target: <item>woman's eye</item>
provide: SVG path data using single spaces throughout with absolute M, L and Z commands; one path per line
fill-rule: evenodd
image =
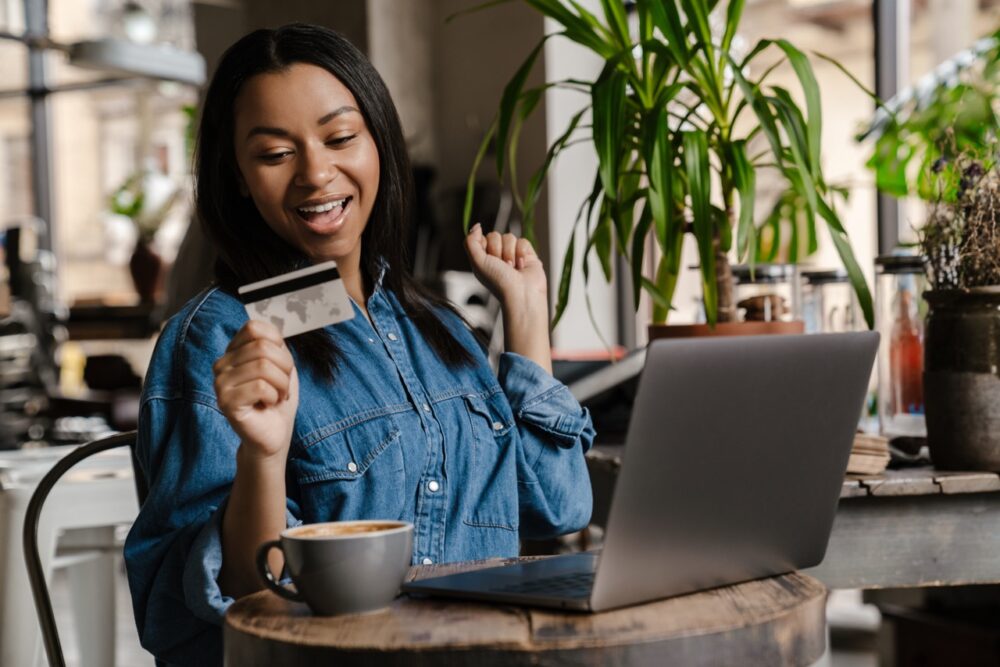
M 260 159 L 266 162 L 275 162 L 281 159 L 290 154 L 290 152 L 279 152 L 281 153 L 276 153 L 261 155 Z
M 343 145 L 353 139 L 358 135 L 355 134 L 353 135 L 345 136 L 332 139 L 327 142 L 328 145 L 337 146 Z

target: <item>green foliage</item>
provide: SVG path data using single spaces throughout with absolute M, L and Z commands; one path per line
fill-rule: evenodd
M 970 151 L 975 152 L 1000 134 L 1000 118 L 997 114 L 1000 102 L 1000 30 L 940 66 L 920 80 L 915 87 L 903 92 L 880 109 L 873 124 L 857 137 L 859 141 L 875 140 L 867 165 L 875 174 L 876 186 L 882 191 L 896 197 L 915 195 L 927 202 L 937 202 L 940 198 L 949 203 L 958 198 L 958 184 L 961 176 L 954 168 L 957 157 Z
M 762 40 L 743 58 L 731 49 L 746 2 L 730 0 L 723 9 L 726 21 L 721 35 L 713 35 L 709 17 L 718 0 L 636 0 L 638 32 L 631 35 L 621 1 L 601 0 L 601 17 L 589 12 L 574 0 L 523 0 L 527 4 L 558 24 L 561 30 L 546 36 L 572 40 L 604 58 L 606 65 L 594 81 L 564 80 L 547 84 L 579 90 L 588 96 L 586 105 L 549 149 L 544 162 L 531 178 L 527 197 L 514 192 L 528 222 L 539 191 L 556 156 L 589 132 L 599 161 L 592 192 L 582 205 L 562 267 L 553 327 L 565 310 L 574 261 L 580 261 L 585 280 L 589 278 L 589 259 L 595 254 L 606 278 L 610 280 L 613 254 L 623 255 L 631 267 L 636 308 L 643 290 L 654 303 L 654 322 L 666 321 L 681 268 L 681 249 L 685 232 L 691 231 L 697 240 L 708 323 L 716 323 L 719 288 L 715 265 L 735 243 L 737 261 L 756 262 L 760 249 L 753 213 L 758 168 L 774 169 L 782 178 L 796 204 L 794 229 L 808 238 L 807 250 L 816 250 L 816 216 L 823 220 L 848 271 L 869 325 L 873 322 L 872 299 L 833 205 L 835 190 L 826 183 L 820 164 L 821 107 L 819 90 L 809 59 L 787 40 Z M 535 110 L 538 89 L 524 90 L 525 82 L 545 40 L 529 54 L 504 90 L 496 122 L 483 140 L 470 176 L 464 224 L 468 230 L 474 175 L 491 142 L 496 141 L 497 168 L 501 177 L 513 167 L 509 143 L 517 140 L 509 127 Z M 774 67 L 753 75 L 763 53 L 777 53 L 794 71 L 806 108 L 799 107 L 790 91 L 766 82 Z M 642 275 L 643 262 L 648 235 L 652 235 L 661 254 L 654 276 Z M 750 156 L 750 141 L 760 132 L 770 150 Z M 587 242 L 582 253 L 577 252 L 575 233 L 582 220 Z M 744 112 L 752 114 L 754 123 L 737 123 Z M 591 123 L 580 122 L 589 109 Z M 525 234 L 531 238 L 531 224 L 525 224 Z

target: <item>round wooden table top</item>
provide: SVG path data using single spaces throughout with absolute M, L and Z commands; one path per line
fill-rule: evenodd
M 794 573 L 596 614 L 441 599 L 399 597 L 389 608 L 368 614 L 333 617 L 314 616 L 304 604 L 289 602 L 266 590 L 243 598 L 230 607 L 225 622 L 225 665 L 232 667 L 332 664 L 341 666 L 505 665 L 571 664 L 582 665 L 704 665 L 739 664 L 743 667 L 811 664 L 821 657 L 825 644 L 825 587 L 809 576 Z M 422 578 L 517 561 L 498 560 L 413 567 L 408 578 Z

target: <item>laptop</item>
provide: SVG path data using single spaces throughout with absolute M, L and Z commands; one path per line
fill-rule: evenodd
M 622 466 L 615 488 L 601 552 L 578 553 L 410 582 L 403 585 L 404 592 L 596 612 L 817 566 L 825 553 L 856 428 L 862 411 L 878 341 L 877 332 L 831 334 L 656 340 L 649 344 L 628 429 Z

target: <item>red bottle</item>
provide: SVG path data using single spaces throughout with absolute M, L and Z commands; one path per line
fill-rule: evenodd
M 890 415 L 913 414 L 924 414 L 922 378 L 923 370 L 923 330 L 922 323 L 916 313 L 916 309 L 911 292 L 902 289 L 897 295 L 896 316 L 891 329 L 889 351 L 890 401 L 888 412 Z

